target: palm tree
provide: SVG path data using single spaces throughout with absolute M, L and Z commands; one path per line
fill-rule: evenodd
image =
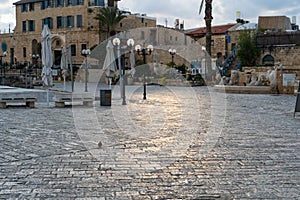
M 212 34 L 211 29 L 211 25 L 213 17 L 212 16 L 212 0 L 205 0 L 205 16 L 206 30 L 206 50 L 209 56 L 211 56 L 211 38 Z M 207 64 L 208 68 L 207 66 L 209 78 L 210 81 L 211 75 L 211 62 L 208 62 Z M 204 0 L 201 1 L 201 2 L 199 14 L 200 14 L 203 6 Z
M 116 34 L 116 27 L 122 19 L 126 18 L 126 17 L 123 12 L 122 12 L 116 7 L 106 7 L 100 9 L 99 14 L 96 15 L 95 19 L 98 20 L 99 20 L 99 24 L 102 23 L 107 29 L 107 38 Z

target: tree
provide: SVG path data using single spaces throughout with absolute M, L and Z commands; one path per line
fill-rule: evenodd
M 212 16 L 212 0 L 205 0 L 205 15 L 206 31 L 206 50 L 209 56 L 211 56 L 211 38 L 212 34 L 211 27 L 213 17 Z M 210 59 L 206 59 L 206 63 L 208 71 L 207 73 L 208 75 L 207 79 L 210 80 L 211 80 L 211 75 L 212 71 L 211 66 L 211 61 Z M 201 1 L 200 10 L 199 12 L 200 14 L 204 3 L 204 0 Z
M 251 31 L 244 31 L 240 34 L 239 39 L 239 48 L 237 52 L 237 55 L 243 66 L 254 66 L 257 64 L 257 60 L 260 54 L 260 49 L 256 46 L 255 39 L 255 34 L 250 32 Z
M 122 19 L 126 18 L 126 17 L 122 11 L 118 10 L 118 8 L 116 7 L 106 7 L 100 9 L 99 14 L 96 15 L 95 19 L 98 20 L 99 20 L 99 24 L 102 23 L 107 29 L 107 38 L 116 34 L 116 27 L 120 22 Z

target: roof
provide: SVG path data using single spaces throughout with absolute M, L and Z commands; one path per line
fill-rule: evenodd
M 44 0 L 20 0 L 12 4 L 14 5 L 18 5 L 28 3 L 40 2 Z
M 257 23 L 245 23 L 247 24 L 243 24 L 237 27 L 235 30 L 246 30 L 257 29 Z
M 211 30 L 212 32 L 212 34 L 224 34 L 227 30 L 236 25 L 237 24 L 225 24 L 227 25 L 223 25 L 213 26 Z M 199 28 L 195 30 L 188 33 L 186 34 L 189 35 L 205 35 L 206 33 L 206 27 L 202 27 L 200 28 Z

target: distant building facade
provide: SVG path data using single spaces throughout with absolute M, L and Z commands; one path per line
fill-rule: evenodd
M 258 30 L 262 32 L 267 31 L 277 32 L 289 30 L 292 30 L 292 26 L 291 23 L 290 18 L 289 18 L 285 16 L 259 16 L 258 21 Z
M 2 51 L 7 50 L 8 56 L 2 59 L 11 64 L 28 62 L 32 62 L 31 55 L 40 53 L 41 45 L 41 33 L 44 25 L 47 24 L 51 31 L 52 45 L 52 50 L 54 61 L 54 65 L 59 66 L 60 62 L 62 47 L 71 48 L 72 59 L 74 64 L 81 64 L 83 59 L 81 52 L 82 49 L 92 48 L 107 38 L 107 33 L 106 28 L 94 18 L 101 8 L 117 6 L 119 0 L 21 0 L 13 4 L 16 6 L 16 25 L 14 33 L 4 34 L 0 34 L 0 42 L 7 48 L 2 48 Z M 122 31 L 135 28 L 151 26 L 156 26 L 156 19 L 144 16 L 134 15 L 127 13 L 127 18 L 123 19 L 117 27 L 117 31 Z

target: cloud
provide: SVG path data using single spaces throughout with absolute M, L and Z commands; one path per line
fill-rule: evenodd
M 240 11 L 243 19 L 253 22 L 258 22 L 258 16 L 271 15 L 285 15 L 289 17 L 300 15 L 300 11 L 299 0 L 260 0 L 213 0 L 213 24 L 221 24 L 234 23 L 236 19 L 236 11 Z M 164 23 L 164 21 L 167 17 L 170 26 L 176 18 L 178 18 L 185 21 L 186 27 L 190 28 L 205 25 L 204 19 L 204 11 L 199 17 L 198 13 L 201 0 L 190 0 L 186 1 L 180 0 L 166 0 L 162 1 L 144 0 L 138 2 L 135 0 L 123 0 L 119 2 L 120 9 L 125 8 L 133 12 L 146 13 L 146 14 L 157 18 L 158 23 Z
M 243 19 L 253 22 L 258 22 L 258 16 L 275 15 L 285 15 L 291 18 L 293 16 L 297 16 L 299 22 L 300 10 L 299 0 L 224 0 L 213 0 L 213 25 L 225 24 L 230 23 L 234 23 L 236 19 L 236 11 L 240 11 Z M 165 0 L 161 1 L 145 0 L 138 1 L 136 0 L 121 0 L 119 3 L 119 8 L 130 11 L 134 13 L 145 13 L 149 16 L 156 18 L 158 23 L 164 25 L 167 18 L 168 22 L 168 26 L 173 28 L 175 19 L 179 19 L 185 23 L 185 28 L 192 28 L 201 26 L 205 26 L 204 15 L 204 9 L 201 15 L 198 14 L 201 0 Z M 15 8 L 12 4 L 18 0 L 0 0 L 0 30 L 4 28 L 8 29 L 8 24 L 15 25 Z
M 11 30 L 14 28 L 16 19 L 15 18 L 15 7 L 13 6 L 13 2 L 16 2 L 12 0 L 0 0 L 0 28 L 1 32 L 4 32 L 4 30 L 8 33 L 9 25 L 11 26 Z

